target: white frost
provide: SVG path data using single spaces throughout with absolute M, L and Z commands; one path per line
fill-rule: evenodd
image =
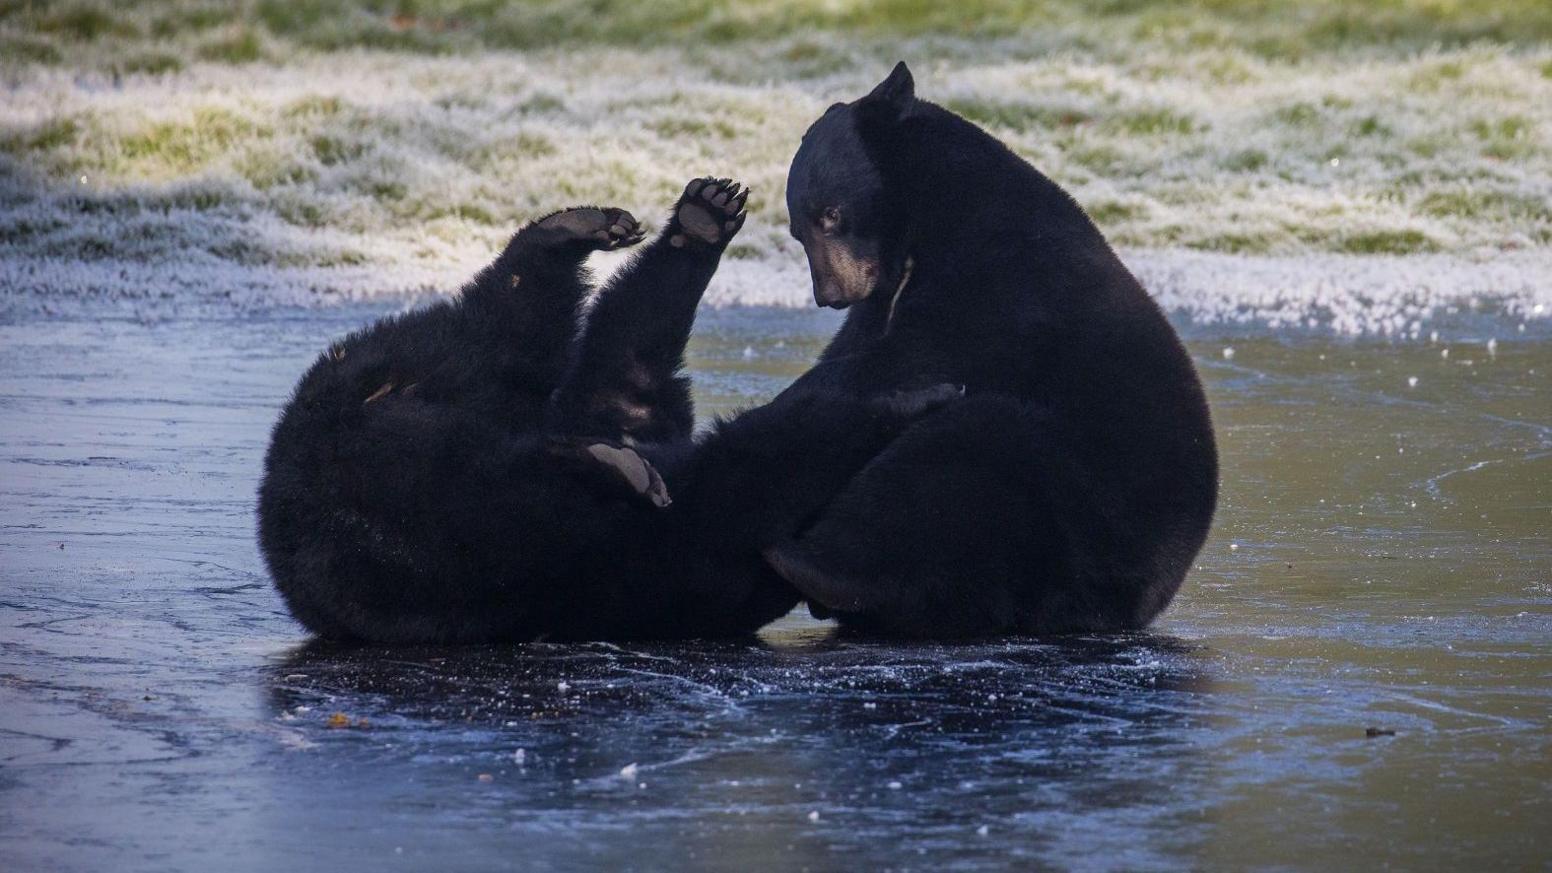
M 86 312 L 106 300 L 147 316 L 452 292 L 486 262 L 520 223 L 550 209 L 604 199 L 657 224 L 686 179 L 705 172 L 734 175 L 754 187 L 750 218 L 707 294 L 707 305 L 812 306 L 806 265 L 786 230 L 782 190 L 786 166 L 803 130 L 831 101 L 860 94 L 878 78 L 878 65 L 858 61 L 818 77 L 787 67 L 778 44 L 762 54 L 758 78 L 707 65 L 700 50 L 666 47 L 623 53 L 611 47 L 439 57 L 360 51 L 297 55 L 282 65 L 192 63 L 178 74 L 114 78 L 67 66 L 26 66 L 7 81 L 0 132 L 0 314 Z M 1420 339 L 1463 318 L 1545 327 L 1552 310 L 1552 193 L 1552 79 L 1542 74 L 1548 53 L 1481 47 L 1418 53 L 1319 55 L 1292 64 L 1225 49 L 1139 45 L 1122 60 L 1071 52 L 1031 53 L 1018 40 L 948 41 L 893 46 L 890 54 L 937 58 L 917 73 L 922 94 L 983 118 L 998 136 L 1073 193 L 1117 244 L 1124 260 L 1178 323 Z

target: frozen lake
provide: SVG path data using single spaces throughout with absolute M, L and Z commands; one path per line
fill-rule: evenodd
M 1488 331 L 1408 344 L 1194 330 L 1189 339 L 1213 400 L 1225 472 L 1218 526 L 1179 599 L 1149 634 L 914 647 L 846 639 L 798 612 L 747 642 L 389 650 L 310 647 L 269 585 L 253 542 L 253 494 L 270 423 L 296 377 L 327 340 L 386 311 L 360 307 L 144 323 L 25 315 L 0 326 L 0 870 L 553 869 L 1223 869 L 1532 868 L 1552 860 L 1552 381 L 1552 338 L 1534 332 L 1487 346 Z M 836 322 L 815 312 L 733 309 L 704 315 L 693 351 L 702 414 L 761 401 L 801 371 Z

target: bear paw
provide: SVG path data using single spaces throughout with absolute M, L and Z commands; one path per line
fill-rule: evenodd
M 799 543 L 789 541 L 762 549 L 762 555 L 770 567 L 797 590 L 809 604 L 811 615 L 822 620 L 838 613 L 860 613 L 873 605 L 871 596 L 878 588 L 828 569 Z
M 628 445 L 608 440 L 573 438 L 552 438 L 548 449 L 552 454 L 566 461 L 580 474 L 602 490 L 661 509 L 669 506 L 672 501 L 665 483 L 653 465 Z
M 584 243 L 592 250 L 609 251 L 638 244 L 645 237 L 645 230 L 629 212 L 616 208 L 575 207 L 551 215 L 539 220 L 535 225 L 545 230 L 557 232 L 564 240 Z
M 689 183 L 676 206 L 669 230 L 669 242 L 676 247 L 695 246 L 724 247 L 743 225 L 746 215 L 743 210 L 749 191 L 730 179 L 699 178 Z

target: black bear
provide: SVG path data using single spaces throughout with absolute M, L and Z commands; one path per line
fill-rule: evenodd
M 864 396 L 890 387 L 949 382 L 966 386 L 966 398 L 911 426 L 849 483 L 798 536 L 765 551 L 770 564 L 805 595 L 812 609 L 869 632 L 923 637 L 1117 630 L 1143 627 L 1169 603 L 1204 541 L 1217 503 L 1217 454 L 1204 392 L 1187 353 L 1162 314 L 1073 198 L 994 138 L 960 116 L 915 97 L 912 77 L 903 63 L 870 94 L 850 104 L 836 104 L 809 128 L 791 166 L 787 191 L 792 233 L 805 246 L 818 304 L 850 308 L 845 323 L 800 387 Z
M 258 501 L 259 543 L 278 588 L 296 619 L 323 638 L 393 643 L 731 635 L 751 632 L 796 605 L 799 595 L 763 562 L 760 550 L 792 535 L 907 423 L 955 398 L 943 385 L 870 396 L 812 391 L 788 394 L 691 439 L 693 408 L 681 368 L 695 310 L 727 243 L 742 225 L 746 192 L 726 179 L 690 182 L 661 235 L 602 288 L 586 317 L 579 313 L 590 286 L 584 262 L 589 252 L 636 244 L 645 234 L 623 210 L 581 207 L 553 214 L 524 228 L 458 298 L 381 322 L 329 348 L 304 376 L 274 429 Z

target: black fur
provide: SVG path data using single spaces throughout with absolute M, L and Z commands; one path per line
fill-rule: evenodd
M 1145 626 L 1169 603 L 1207 534 L 1216 503 L 1217 461 L 1208 408 L 1190 359 L 1162 314 L 1076 203 L 1054 183 L 969 121 L 917 98 L 903 63 L 877 90 L 855 103 L 834 107 L 810 129 L 793 163 L 787 189 L 793 229 L 809 254 L 819 303 L 852 307 L 845 323 L 805 382 L 808 388 L 867 396 L 899 385 L 947 381 L 966 385 L 966 399 L 914 425 L 865 468 L 800 536 L 766 553 L 773 566 L 804 593 L 817 614 L 833 613 L 849 626 L 889 634 L 937 636 L 1118 630 Z
M 742 223 L 743 193 L 724 179 L 691 182 L 663 233 L 605 286 L 579 334 L 579 309 L 589 289 L 584 260 L 590 251 L 633 244 L 642 237 L 632 218 L 618 210 L 579 208 L 543 218 L 516 234 L 501 255 L 453 300 L 381 322 L 330 347 L 307 372 L 274 429 L 259 495 L 259 541 L 275 582 L 295 617 L 320 637 L 393 643 L 734 635 L 751 632 L 795 606 L 799 595 L 762 561 L 760 550 L 792 535 L 914 416 L 943 401 L 932 395 L 919 408 L 821 391 L 793 392 L 692 439 L 693 408 L 681 368 L 695 309 L 725 246 Z M 821 438 L 827 449 L 816 462 L 813 446 Z

